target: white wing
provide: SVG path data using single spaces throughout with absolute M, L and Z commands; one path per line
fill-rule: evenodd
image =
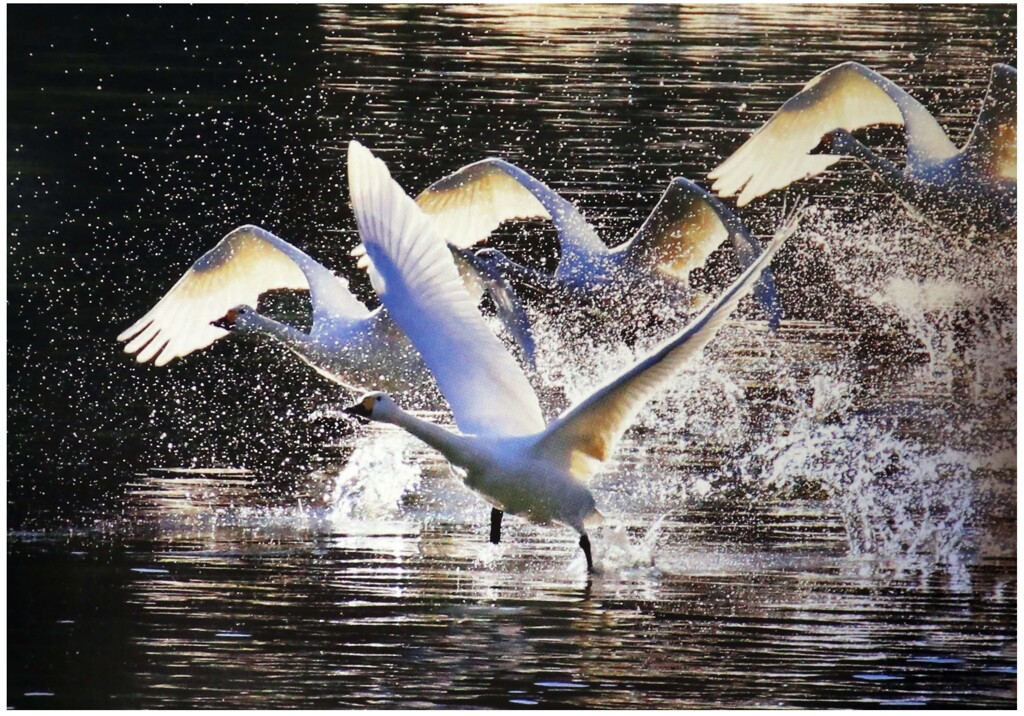
M 579 478 L 589 477 L 596 469 L 597 463 L 610 458 L 619 439 L 644 403 L 689 359 L 703 348 L 719 331 L 743 297 L 750 292 L 758 278 L 787 238 L 795 231 L 799 212 L 775 236 L 767 248 L 721 296 L 682 331 L 655 352 L 566 412 L 551 424 L 534 448 L 538 457 L 558 464 Z
M 502 169 L 502 161 L 494 159 L 485 159 L 464 167 L 432 184 L 416 198 L 416 203 L 428 214 L 434 217 L 447 242 L 460 248 L 466 248 L 484 240 L 505 221 L 516 219 L 550 218 L 549 213 L 535 196 L 510 174 Z
M 259 227 L 247 225 L 231 231 L 212 249 L 198 259 L 152 309 L 116 338 L 120 341 L 128 341 L 124 351 L 136 354 L 139 362 L 153 361 L 158 366 L 206 347 L 229 332 L 209 324 L 233 308 L 242 304 L 256 307 L 260 294 L 273 289 L 311 289 L 315 321 L 364 318 L 369 312 L 348 290 L 346 281 L 337 277 L 294 246 Z
M 806 84 L 803 90 L 791 98 L 742 146 L 708 175 L 714 182 L 712 188 L 721 196 L 728 197 L 738 193 L 737 206 L 744 206 L 753 199 L 806 177 L 817 175 L 839 160 L 838 156 L 809 154 L 820 142 L 823 135 L 835 129 L 853 130 L 879 124 L 905 125 L 908 166 L 929 164 L 952 157 L 957 151 L 936 121 L 920 103 L 885 77 L 857 63 L 847 62 L 826 70 Z
M 433 216 L 447 241 L 461 247 L 467 247 L 484 239 L 505 220 L 530 217 L 550 218 L 558 232 L 563 259 L 574 254 L 585 256 L 607 253 L 607 248 L 573 204 L 520 168 L 501 159 L 489 158 L 465 167 L 431 185 L 418 196 L 417 202 L 425 212 Z
M 429 218 L 390 176 L 385 164 L 355 141 L 349 143 L 348 166 L 351 199 L 361 239 L 371 260 L 368 269 L 374 287 L 392 319 L 404 331 L 429 368 L 450 405 L 459 429 L 466 434 L 521 435 L 537 433 L 545 427 L 538 400 L 520 367 L 487 326 L 459 276 L 449 250 Z
M 687 283 L 690 272 L 703 266 L 710 255 L 729 237 L 741 266 L 745 268 L 761 254 L 761 247 L 734 213 L 717 198 L 695 183 L 682 177 L 675 177 L 653 211 L 632 239 L 616 249 L 614 253 L 622 253 L 624 266 L 636 272 L 650 271 L 653 267 Z M 771 327 L 777 327 L 783 314 L 770 269 L 765 269 L 755 289 L 755 295 L 768 314 Z
M 691 271 L 704 265 L 707 259 L 731 233 L 724 221 L 730 213 L 715 198 L 686 178 L 674 178 L 654 209 L 631 240 L 615 250 L 623 252 L 626 265 L 638 271 L 649 270 L 655 267 L 668 274 L 685 281 Z

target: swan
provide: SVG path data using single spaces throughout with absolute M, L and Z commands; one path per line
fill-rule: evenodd
M 453 412 L 457 433 L 406 412 L 384 391 L 370 392 L 344 412 L 360 418 L 397 425 L 443 454 L 451 464 L 465 471 L 465 483 L 492 505 L 490 539 L 499 542 L 503 513 L 517 514 L 539 524 L 562 523 L 577 531 L 590 573 L 594 568 L 587 526 L 602 521 L 593 496 L 585 482 L 612 453 L 620 436 L 661 385 L 715 335 L 796 226 L 795 218 L 779 231 L 769 245 L 730 287 L 689 325 L 648 356 L 546 426 L 538 399 L 522 370 L 486 326 L 465 291 L 436 225 L 391 177 L 385 164 L 359 143 L 351 141 L 348 150 L 350 196 L 360 236 L 365 248 L 371 280 L 388 310 L 422 356 Z
M 408 392 L 429 386 L 433 380 L 418 354 L 381 306 L 371 311 L 352 294 L 346 279 L 339 277 L 292 244 L 255 225 L 240 226 L 229 233 L 209 251 L 202 255 L 149 311 L 116 337 L 127 345 L 123 349 L 141 363 L 152 361 L 158 367 L 208 346 L 229 333 L 265 335 L 287 347 L 321 375 L 355 392 L 385 385 L 394 392 Z M 259 295 L 275 289 L 309 290 L 313 312 L 311 329 L 308 334 L 255 311 Z M 485 289 L 494 291 L 498 306 L 511 304 L 502 286 L 476 278 L 473 284 L 477 302 Z M 532 339 L 527 329 L 513 327 L 525 352 L 532 361 Z M 519 308 L 512 302 L 509 313 Z
M 520 168 L 499 158 L 488 158 L 466 166 L 428 186 L 415 201 L 442 225 L 447 242 L 464 250 L 483 240 L 506 219 L 550 218 L 558 233 L 561 255 L 554 274 L 519 265 L 495 249 L 484 249 L 466 259 L 494 280 L 509 276 L 521 286 L 530 286 L 578 303 L 592 301 L 607 305 L 609 300 L 625 305 L 643 305 L 643 298 L 660 298 L 676 307 L 689 295 L 689 277 L 728 236 L 743 267 L 751 263 L 762 250 L 735 214 L 714 196 L 690 180 L 674 177 L 647 219 L 630 239 L 610 249 L 572 203 Z M 754 293 L 767 312 L 772 328 L 777 326 L 782 314 L 770 270 L 764 272 Z
M 1016 69 L 1006 64 L 994 64 L 984 103 L 968 141 L 959 151 L 934 118 L 921 103 L 884 76 L 856 62 L 846 62 L 822 72 L 791 98 L 732 155 L 709 173 L 713 190 L 723 197 L 738 195 L 736 202 L 741 208 L 757 197 L 824 171 L 846 154 L 866 162 L 916 214 L 946 223 L 969 224 L 985 231 L 1000 232 L 1016 227 Z M 851 135 L 853 130 L 879 124 L 903 125 L 906 139 L 906 162 L 903 168 L 880 156 Z

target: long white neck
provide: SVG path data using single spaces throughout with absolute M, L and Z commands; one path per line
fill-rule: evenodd
M 851 153 L 867 164 L 888 184 L 899 193 L 908 193 L 913 189 L 908 176 L 909 168 L 905 171 L 887 159 L 878 154 L 855 138 L 852 138 Z
M 418 418 L 396 407 L 388 410 L 386 414 L 379 419 L 399 426 L 431 447 L 439 451 L 452 463 L 461 467 L 469 467 L 473 457 L 469 438 L 452 432 L 429 421 Z
M 238 320 L 234 330 L 239 333 L 245 333 L 265 335 L 283 344 L 304 358 L 311 358 L 314 352 L 314 347 L 311 343 L 309 335 L 293 327 L 257 313 L 252 310 Z

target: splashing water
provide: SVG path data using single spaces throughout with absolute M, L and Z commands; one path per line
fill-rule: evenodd
M 601 529 L 597 533 L 600 538 L 601 550 L 598 565 L 605 574 L 620 573 L 627 576 L 638 570 L 646 572 L 658 570 L 655 558 L 657 543 L 662 534 L 664 525 L 668 515 L 663 513 L 647 528 L 642 537 L 634 539 L 623 525 L 614 524 Z
M 791 490 L 800 479 L 817 481 L 828 493 L 830 505 L 839 513 L 845 527 L 852 553 L 872 555 L 894 561 L 928 556 L 936 563 L 954 562 L 965 538 L 965 526 L 974 513 L 972 470 L 977 467 L 971 454 L 951 449 L 936 449 L 910 439 L 902 439 L 878 429 L 865 420 L 856 418 L 842 425 L 822 425 L 794 435 L 783 445 L 775 444 L 770 447 L 775 452 L 764 480 L 766 485 Z
M 373 427 L 372 433 L 360 441 L 343 467 L 334 479 L 329 502 L 330 506 L 329 517 L 333 523 L 364 519 L 380 519 L 395 515 L 401 509 L 403 497 L 418 486 L 421 476 L 420 467 L 406 456 L 412 438 L 398 429 Z
M 830 211 L 823 209 L 807 227 L 808 240 L 820 246 L 835 269 L 837 282 L 868 303 L 896 314 L 905 331 L 920 340 L 929 356 L 928 370 L 952 389 L 963 388 L 972 398 L 1003 402 L 1008 391 L 1015 392 L 1016 340 L 1016 261 L 1015 238 L 999 237 L 983 240 L 970 236 L 939 231 L 904 218 L 889 215 L 872 217 L 849 224 L 836 223 Z
M 1015 255 L 1001 239 L 981 242 L 965 236 L 946 236 L 898 214 L 840 221 L 827 209 L 818 209 L 794 243 L 823 252 L 835 273 L 835 285 L 855 303 L 876 307 L 895 332 L 919 341 L 927 358 L 898 373 L 886 367 L 885 358 L 857 356 L 838 338 L 825 361 L 818 342 L 802 346 L 799 334 L 774 336 L 748 328 L 728 329 L 642 412 L 625 440 L 618 470 L 632 480 L 628 496 L 606 496 L 646 506 L 700 500 L 727 483 L 730 472 L 760 489 L 790 494 L 794 489 L 823 491 L 845 526 L 851 554 L 890 564 L 923 562 L 954 569 L 975 541 L 970 529 L 1001 489 L 1015 457 L 1013 398 L 1016 372 Z M 536 322 L 542 383 L 560 389 L 571 405 L 648 351 L 606 341 L 592 332 L 577 335 L 540 316 Z M 715 453 L 717 464 L 705 480 L 674 470 L 673 481 L 652 481 L 666 457 L 644 437 L 631 441 L 639 432 L 678 450 Z M 841 329 L 854 341 L 865 326 L 855 322 Z M 750 400 L 760 387 L 771 387 L 768 401 Z M 630 451 L 642 457 L 632 469 L 627 463 Z M 998 474 L 994 480 L 979 479 L 987 473 Z M 616 555 L 615 538 L 606 546 Z

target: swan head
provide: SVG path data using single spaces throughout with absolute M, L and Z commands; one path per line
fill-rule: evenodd
M 849 131 L 839 128 L 826 133 L 818 144 L 809 153 L 813 155 L 842 155 L 844 156 L 854 154 L 857 141 Z
M 393 410 L 398 410 L 398 406 L 390 396 L 385 393 L 377 391 L 365 394 L 357 403 L 343 409 L 344 413 L 365 420 L 387 422 Z
M 256 313 L 255 309 L 247 305 L 240 305 L 230 309 L 220 318 L 211 322 L 211 325 L 225 330 L 232 331 L 246 327 L 250 317 Z
M 476 250 L 475 254 L 476 260 L 486 266 L 498 269 L 506 268 L 509 264 L 514 263 L 501 251 L 492 247 L 487 247 Z

